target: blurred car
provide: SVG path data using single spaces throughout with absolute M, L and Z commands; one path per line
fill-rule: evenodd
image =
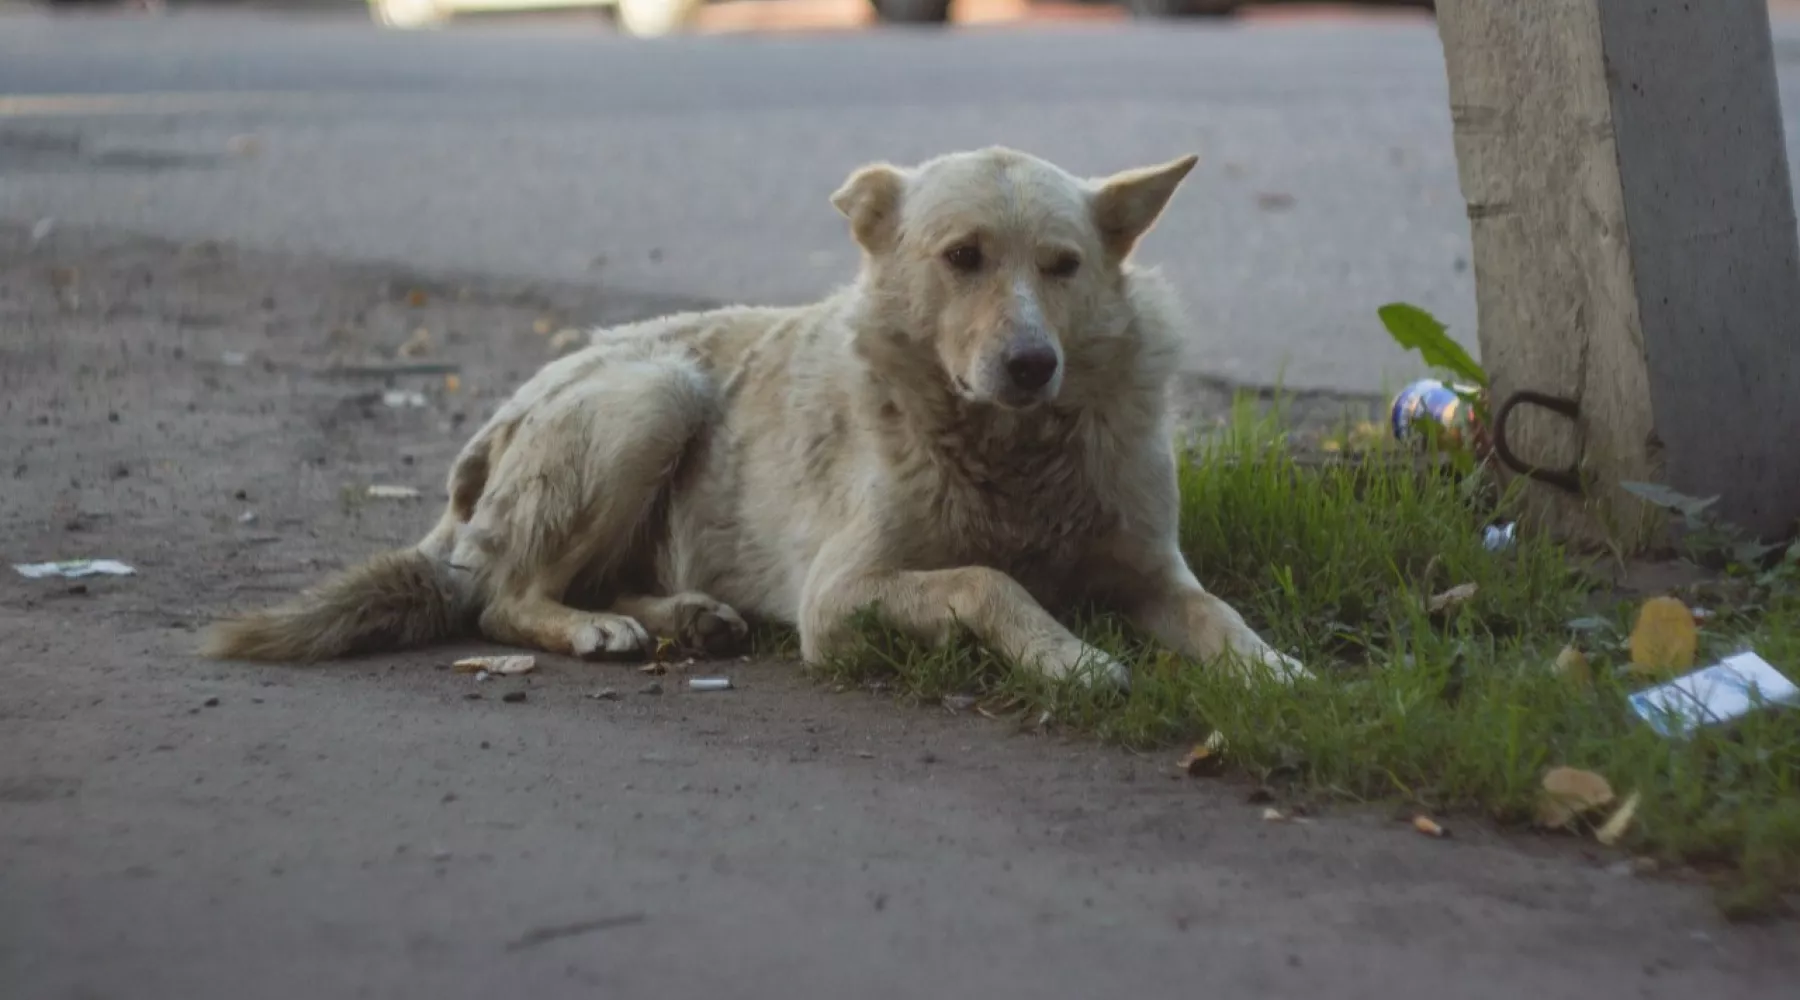
M 677 32 L 687 25 L 705 0 L 367 0 L 376 21 L 391 28 L 420 28 L 438 24 L 458 12 L 536 11 L 578 7 L 610 10 L 622 30 L 634 36 L 657 36 Z M 1139 18 L 1168 18 L 1226 16 L 1254 3 L 1282 2 L 1278 0 L 1086 0 L 1090 2 L 1117 2 Z M 882 22 L 901 24 L 931 24 L 948 22 L 952 0 L 868 0 Z M 1364 0 L 1379 5 L 1433 8 L 1435 0 Z

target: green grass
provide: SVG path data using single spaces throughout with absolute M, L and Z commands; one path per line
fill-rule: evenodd
M 1621 796 L 1640 791 L 1642 806 L 1620 849 L 1709 875 L 1728 914 L 1745 917 L 1778 911 L 1784 894 L 1800 887 L 1800 712 L 1763 711 L 1730 728 L 1675 741 L 1658 736 L 1631 714 L 1623 699 L 1642 683 L 1623 670 L 1634 603 L 1608 601 L 1591 576 L 1550 540 L 1525 536 L 1502 554 L 1484 549 L 1481 529 L 1513 506 L 1476 475 L 1422 474 L 1412 464 L 1380 460 L 1323 466 L 1300 460 L 1277 430 L 1279 415 L 1239 420 L 1190 451 L 1181 474 L 1183 548 L 1207 587 L 1234 603 L 1272 642 L 1313 666 L 1322 677 L 1296 687 L 1249 687 L 1154 647 L 1107 616 L 1086 616 L 1077 628 L 1090 641 L 1135 664 L 1129 696 L 1050 684 L 1011 670 L 967 640 L 934 650 L 911 644 L 883 629 L 873 609 L 864 615 L 861 649 L 821 669 L 835 683 L 881 682 L 907 699 L 935 702 L 946 694 L 975 695 L 985 711 L 1029 727 L 1058 726 L 1170 758 L 1218 729 L 1229 742 L 1225 760 L 1285 796 L 1400 803 L 1442 815 L 1474 815 L 1529 830 L 1545 770 L 1562 764 L 1606 776 Z M 1760 586 L 1743 578 L 1713 593 L 1719 612 L 1702 632 L 1701 663 L 1750 645 L 1792 677 L 1800 660 L 1800 579 L 1766 576 Z M 1592 686 L 1571 683 L 1551 669 L 1558 651 L 1572 641 L 1584 649 L 1594 669 Z M 1477 596 L 1445 615 L 1427 614 L 1429 595 L 1471 581 Z

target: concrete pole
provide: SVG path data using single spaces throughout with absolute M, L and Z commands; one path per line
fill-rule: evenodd
M 1498 403 L 1516 390 L 1530 390 L 1578 402 L 1578 420 L 1521 404 L 1508 421 L 1512 452 L 1548 469 L 1577 465 L 1590 484 L 1580 498 L 1538 481 L 1528 487 L 1532 519 L 1566 538 L 1635 553 L 1661 538 L 1662 518 L 1616 487 L 1623 480 L 1653 480 L 1695 497 L 1719 495 L 1718 514 L 1767 538 L 1791 534 L 1800 520 L 1800 250 L 1784 145 L 1766 0 L 1437 0 L 1437 18 L 1446 58 L 1460 178 L 1472 229 L 1481 355 Z

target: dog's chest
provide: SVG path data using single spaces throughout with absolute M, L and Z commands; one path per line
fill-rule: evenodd
M 1095 464 L 1070 434 L 1031 441 L 987 441 L 976 447 L 939 447 L 932 501 L 924 506 L 928 515 L 918 521 L 919 551 L 941 565 L 986 565 L 1006 572 L 1042 598 L 1070 599 L 1080 590 L 1083 555 L 1118 523 L 1118 512 L 1094 484 Z

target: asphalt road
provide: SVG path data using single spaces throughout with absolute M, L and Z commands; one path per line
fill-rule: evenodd
M 1225 26 L 1008 26 L 948 33 L 888 31 L 816 36 L 700 37 L 646 43 L 610 35 L 589 15 L 530 21 L 472 21 L 427 34 L 379 33 L 353 13 L 306 16 L 188 12 L 155 19 L 11 17 L 0 26 L 0 218 L 29 222 L 46 216 L 184 239 L 225 237 L 255 247 L 503 274 L 599 281 L 620 289 L 782 303 L 812 296 L 849 276 L 856 257 L 827 196 L 853 167 L 872 158 L 907 160 L 994 142 L 1038 152 L 1076 171 L 1100 173 L 1198 151 L 1204 161 L 1142 252 L 1178 274 L 1197 322 L 1190 365 L 1235 378 L 1378 389 L 1384 370 L 1412 371 L 1375 324 L 1374 308 L 1396 298 L 1427 305 L 1472 341 L 1473 292 L 1440 57 L 1429 21 Z M 255 155 L 233 155 L 232 138 L 253 133 Z M 118 95 L 85 104 L 45 95 Z

